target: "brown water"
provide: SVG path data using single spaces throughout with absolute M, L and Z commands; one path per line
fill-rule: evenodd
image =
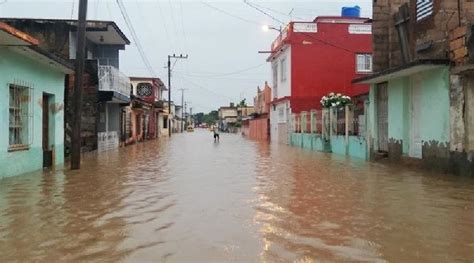
M 0 261 L 54 262 L 69 261 L 184 262 L 352 262 L 474 262 L 474 179 L 424 174 L 399 167 L 391 167 L 293 148 L 249 141 L 236 135 L 221 135 L 221 143 L 213 144 L 211 133 L 198 131 L 194 133 L 176 135 L 172 139 L 145 143 L 87 158 L 80 172 L 62 171 L 37 173 L 0 180 Z

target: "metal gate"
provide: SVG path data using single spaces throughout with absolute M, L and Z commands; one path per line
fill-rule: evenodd
M 388 152 L 388 88 L 388 83 L 377 84 L 377 114 L 378 136 L 378 152 Z

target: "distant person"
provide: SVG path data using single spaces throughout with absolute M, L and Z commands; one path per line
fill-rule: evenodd
M 219 142 L 220 138 L 219 137 L 219 131 L 217 126 L 214 126 L 213 131 L 214 138 L 214 142 Z

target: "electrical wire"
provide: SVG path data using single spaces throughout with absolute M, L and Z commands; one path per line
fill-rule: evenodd
M 157 1 L 154 1 L 158 8 L 161 16 L 162 18 L 162 23 L 158 23 L 161 24 L 162 24 L 165 32 L 166 38 L 167 40 L 171 40 L 167 25 L 162 8 L 162 7 L 159 0 L 155 0 Z M 167 41 L 169 46 L 169 49 L 172 50 L 173 44 L 172 46 L 171 41 Z
M 214 94 L 216 96 L 227 99 L 232 102 L 233 98 L 227 96 L 213 91 L 204 87 L 189 80 L 188 79 L 181 76 L 177 77 L 184 81 L 190 84 L 195 87 L 199 88 L 208 92 L 209 93 Z
M 273 20 L 278 23 L 283 25 L 286 23 L 280 20 L 268 13 L 264 11 L 260 8 L 254 5 L 247 0 L 243 0 L 244 3 L 249 6 L 265 15 Z
M 228 12 L 222 9 L 216 7 L 206 2 L 202 1 L 201 2 L 201 3 L 209 8 L 210 8 L 219 12 L 227 15 L 242 21 L 251 24 L 260 25 L 262 24 L 256 21 L 250 20 L 246 18 L 241 17 Z
M 286 14 L 280 11 L 258 4 L 254 3 L 252 3 L 253 5 L 263 9 L 265 9 L 269 11 L 286 17 L 293 18 L 293 16 L 289 15 L 291 14 Z M 302 20 L 306 20 L 303 18 L 299 17 L 295 17 L 297 19 Z
M 231 72 L 225 73 L 218 73 L 210 75 L 202 75 L 198 77 L 206 77 L 210 78 L 227 76 L 239 74 L 250 70 L 258 68 L 268 63 L 264 62 L 262 63 L 257 65 L 242 69 Z M 195 76 L 197 76 L 196 74 Z
M 143 49 L 137 34 L 129 17 L 122 0 L 116 0 L 117 4 L 118 5 L 121 12 L 123 18 L 131 34 L 142 60 L 150 74 L 154 77 L 156 77 L 157 76 L 152 67 Z
M 176 42 L 177 42 L 179 46 L 182 43 L 179 40 L 179 36 L 177 27 L 174 13 L 174 9 L 171 0 L 169 0 L 170 12 L 171 19 L 173 31 L 176 38 Z

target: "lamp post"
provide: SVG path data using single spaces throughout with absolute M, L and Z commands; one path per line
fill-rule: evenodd
M 263 25 L 262 28 L 262 30 L 266 32 L 270 30 L 278 31 L 281 35 L 282 32 L 282 30 L 281 26 L 278 28 L 268 25 Z

